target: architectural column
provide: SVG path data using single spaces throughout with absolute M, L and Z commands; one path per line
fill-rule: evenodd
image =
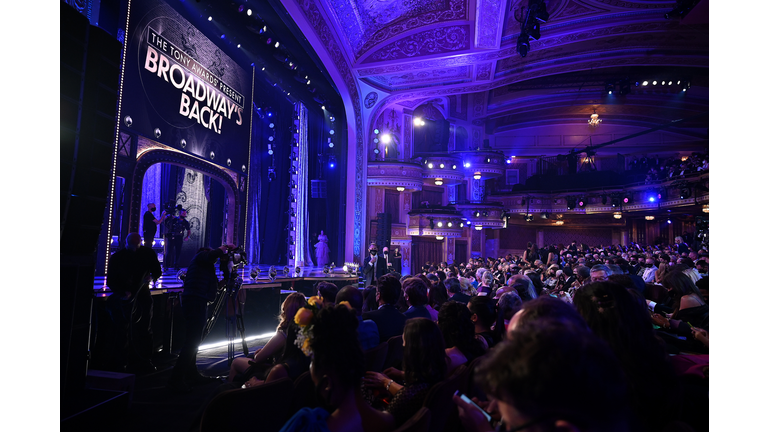
M 444 261 L 448 262 L 449 264 L 454 262 L 456 254 L 455 253 L 455 238 L 451 237 L 450 237 L 446 239 L 446 258 Z

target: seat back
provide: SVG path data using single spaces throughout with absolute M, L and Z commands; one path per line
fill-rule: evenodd
M 431 416 L 430 410 L 422 406 L 416 414 L 398 428 L 392 432 L 429 432 L 430 428 Z
M 422 406 L 430 409 L 431 413 L 431 419 L 429 429 L 432 432 L 444 432 L 447 420 L 451 416 L 452 410 L 456 411 L 456 417 L 458 417 L 458 411 L 455 405 L 452 401 L 452 397 L 459 387 L 463 375 L 467 368 L 467 365 L 460 365 L 449 378 L 434 385 L 427 394 Z
M 292 383 L 289 378 L 284 378 L 247 389 L 234 389 L 225 391 L 214 397 L 203 412 L 200 428 L 200 432 L 211 432 L 225 430 L 247 430 L 253 427 L 254 421 L 258 420 L 259 430 L 264 432 L 279 431 L 289 418 L 290 414 L 290 403 L 286 403 L 291 399 Z
M 384 342 L 379 344 L 379 345 L 364 352 L 365 370 L 367 371 L 382 372 L 384 364 L 386 359 L 388 348 L 388 343 Z
M 298 376 L 293 383 L 293 388 L 291 398 L 291 404 L 290 413 L 293 414 L 303 407 L 316 408 L 319 404 L 316 397 L 315 386 L 313 382 L 309 371 L 307 371 Z
M 403 342 L 402 335 L 392 336 L 387 342 L 388 348 L 386 359 L 384 363 L 383 368 L 385 370 L 390 367 L 401 369 L 402 364 L 403 350 Z
M 484 394 L 474 382 L 474 378 L 476 367 L 485 356 L 479 356 L 467 365 L 467 367 L 462 374 L 462 377 L 460 378 L 459 391 L 471 398 L 476 396 L 484 400 Z

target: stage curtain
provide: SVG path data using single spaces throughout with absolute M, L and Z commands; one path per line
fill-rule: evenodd
M 429 238 L 414 237 L 412 242 L 411 261 L 411 269 L 413 274 L 420 273 L 423 265 L 428 261 L 434 264 L 442 261 L 443 253 L 443 241 L 439 241 Z

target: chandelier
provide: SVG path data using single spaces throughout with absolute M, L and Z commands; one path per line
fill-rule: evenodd
M 475 172 L 473 177 L 475 178 L 473 179 L 479 180 L 483 177 L 482 176 L 481 172 Z
M 397 191 L 401 192 L 405 191 L 405 187 L 399 186 L 395 189 L 397 189 Z
M 435 182 L 435 185 L 439 186 L 443 184 L 443 179 L 441 178 L 436 178 L 434 184 Z
M 709 206 L 708 204 L 704 204 L 702 208 L 702 210 L 703 212 L 708 214 L 709 212 Z
M 645 216 L 645 218 L 646 220 L 651 221 L 655 219 L 655 217 L 651 215 L 647 216 Z
M 614 212 L 613 215 L 614 218 L 617 219 L 621 219 L 622 217 L 622 213 L 620 212 Z
M 596 112 L 596 108 L 588 121 L 588 125 L 592 127 L 597 127 L 602 121 L 602 120 L 598 118 L 599 116 Z

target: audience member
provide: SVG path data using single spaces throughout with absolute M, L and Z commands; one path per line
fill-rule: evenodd
M 428 301 L 427 290 L 427 285 L 419 278 L 410 278 L 405 280 L 402 286 L 404 293 L 404 297 L 409 308 L 402 314 L 408 319 L 419 317 L 426 318 L 431 320 L 432 317 L 426 306 Z
M 470 362 L 484 353 L 483 347 L 480 341 L 475 338 L 474 326 L 471 319 L 471 315 L 469 310 L 465 304 L 452 301 L 445 302 L 439 312 L 438 319 L 438 323 L 444 339 L 446 348 L 446 353 L 449 357 L 447 374 L 450 374 L 460 365 Z
M 340 290 L 335 297 L 339 305 L 345 302 L 354 310 L 358 320 L 358 338 L 364 352 L 377 346 L 380 342 L 378 328 L 375 322 L 371 320 L 362 320 L 363 299 L 363 295 L 357 287 L 353 285 L 348 285 Z
M 362 318 L 365 320 L 371 320 L 375 322 L 377 326 L 381 343 L 387 341 L 393 336 L 401 335 L 407 318 L 395 307 L 401 295 L 401 284 L 397 279 L 390 275 L 384 275 L 379 278 L 377 282 L 376 293 L 376 300 L 378 304 L 378 309 L 363 314 Z

